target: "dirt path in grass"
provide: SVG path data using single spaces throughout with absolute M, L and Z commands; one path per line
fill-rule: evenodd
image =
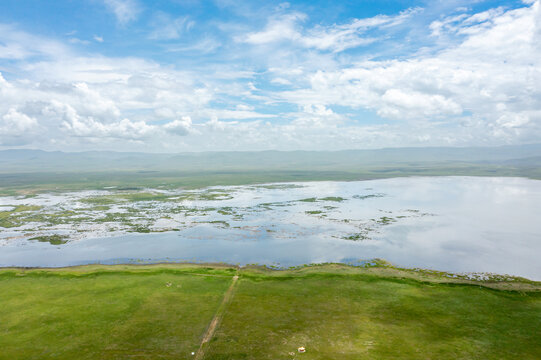
M 223 300 L 214 316 L 207 329 L 204 335 L 199 348 L 195 356 L 195 360 L 203 360 L 205 353 L 205 346 L 212 338 L 222 318 L 225 311 L 226 306 L 232 297 L 234 293 L 235 286 L 239 277 L 238 275 L 235 275 L 232 280 L 232 282 L 225 294 Z

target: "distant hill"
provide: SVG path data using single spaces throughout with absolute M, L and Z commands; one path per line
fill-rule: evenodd
M 514 176 L 541 179 L 541 143 L 536 145 L 466 148 L 396 148 L 372 150 L 323 151 L 206 152 L 194 153 L 160 154 L 117 152 L 49 152 L 37 150 L 0 150 L 0 195 L 28 194 L 43 191 L 98 189 L 116 187 L 120 189 L 153 187 L 166 188 L 197 188 L 215 185 L 236 185 L 261 183 L 330 180 L 343 181 L 411 176 Z
M 513 166 L 539 166 L 541 162 L 541 144 L 515 146 L 458 148 L 454 147 L 394 148 L 371 150 L 321 151 L 271 151 L 249 152 L 215 152 L 160 154 L 125 152 L 50 152 L 38 150 L 0 150 L 0 173 L 96 171 L 199 171 L 292 170 L 347 170 L 352 168 L 397 165 L 401 166 L 455 162 L 465 163 L 494 164 Z

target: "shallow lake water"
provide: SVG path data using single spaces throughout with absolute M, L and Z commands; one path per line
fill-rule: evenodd
M 427 268 L 453 272 L 488 272 L 521 276 L 541 281 L 541 181 L 521 178 L 462 177 L 409 177 L 379 180 L 348 182 L 318 182 L 256 186 L 214 187 L 228 196 L 207 200 L 183 200 L 183 207 L 210 209 L 189 217 L 182 213 L 176 217 L 163 216 L 169 203 L 147 203 L 146 207 L 166 209 L 155 218 L 152 226 L 174 223 L 175 231 L 143 234 L 110 232 L 110 236 L 88 236 L 60 245 L 27 240 L 15 229 L 0 229 L 0 266 L 63 266 L 97 262 L 108 263 L 175 261 L 220 262 L 235 264 L 255 263 L 288 267 L 309 263 L 334 262 L 353 263 L 380 257 L 398 266 Z M 16 206 L 20 203 L 43 204 L 66 207 L 89 192 L 64 195 L 44 195 L 30 200 L 4 199 L 0 203 L 3 207 Z M 57 233 L 71 230 L 65 227 L 45 230 Z

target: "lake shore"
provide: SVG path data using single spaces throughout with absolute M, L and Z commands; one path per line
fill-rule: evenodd
M 305 276 L 314 273 L 323 272 L 339 276 L 356 275 L 365 275 L 385 278 L 408 279 L 425 283 L 475 285 L 499 290 L 535 292 L 541 292 L 541 282 L 521 277 L 492 273 L 458 274 L 430 269 L 396 267 L 383 259 L 374 259 L 359 265 L 336 263 L 308 264 L 286 268 L 254 264 L 240 266 L 235 264 L 219 263 L 184 262 L 170 262 L 118 264 L 90 264 L 59 267 L 0 267 L 0 273 L 13 272 L 21 276 L 32 274 L 70 274 L 76 276 L 94 275 L 99 273 L 120 272 L 138 273 L 142 274 L 159 270 L 203 272 L 211 270 L 218 271 L 235 272 L 249 276 L 254 274 L 268 276 L 276 278 L 285 277 Z
M 314 263 L 354 263 L 359 261 L 380 258 L 405 268 L 430 268 L 456 273 L 502 273 L 541 281 L 541 268 L 536 255 L 541 251 L 541 226 L 535 215 L 541 211 L 541 181 L 520 178 L 438 177 L 416 177 L 352 182 L 317 182 L 205 188 L 191 191 L 154 189 L 89 191 L 43 194 L 32 197 L 0 197 L 0 249 L 0 266 L 33 266 L 56 267 L 94 263 L 106 264 L 173 261 L 178 262 L 221 262 L 244 265 L 254 263 L 270 266 L 288 267 Z

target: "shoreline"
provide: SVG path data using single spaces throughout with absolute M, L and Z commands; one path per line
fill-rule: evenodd
M 249 264 L 243 266 L 224 263 L 164 262 L 148 264 L 90 264 L 59 267 L 0 267 L 0 277 L 12 271 L 15 276 L 38 275 L 44 273 L 62 275 L 63 273 L 75 276 L 95 275 L 103 273 L 115 273 L 128 272 L 132 274 L 157 272 L 161 271 L 205 273 L 209 271 L 227 271 L 249 277 L 256 276 L 265 276 L 274 278 L 311 276 L 321 274 L 336 276 L 364 276 L 388 279 L 415 281 L 424 284 L 438 284 L 480 286 L 497 290 L 541 293 L 541 282 L 521 277 L 493 274 L 484 278 L 472 278 L 467 276 L 470 274 L 456 274 L 428 269 L 396 267 L 383 260 L 377 259 L 374 264 L 366 266 L 359 266 L 341 263 L 332 263 L 310 264 L 286 268 L 279 268 L 265 265 Z
M 239 182 L 235 181 L 228 181 L 205 184 L 193 185 L 186 185 L 174 183 L 168 184 L 158 184 L 142 182 L 127 188 L 122 186 L 121 183 L 113 185 L 101 183 L 92 187 L 85 183 L 83 187 L 75 185 L 79 183 L 68 184 L 72 186 L 59 187 L 57 183 L 21 185 L 0 186 L 0 197 L 30 197 L 47 194 L 70 193 L 75 193 L 87 191 L 142 191 L 152 189 L 156 189 L 168 191 L 174 191 L 178 190 L 187 191 L 195 191 L 225 187 L 233 187 L 280 185 L 325 182 L 346 182 L 344 183 L 394 179 L 401 178 L 466 177 L 481 178 L 514 178 L 541 181 L 541 175 L 534 175 L 515 173 L 466 173 L 457 174 L 436 173 L 376 174 L 352 173 L 347 173 L 347 176 L 339 177 L 313 177 L 285 179 L 249 180 Z M 0 173 L 0 177 L 3 175 L 8 175 L 11 173 Z
M 494 266 L 486 266 L 476 257 L 468 256 L 466 266 L 453 266 L 451 262 L 441 260 L 438 242 L 455 240 L 438 237 L 434 240 L 421 238 L 428 244 L 436 244 L 435 261 L 404 261 L 405 256 L 415 259 L 415 253 L 396 256 L 399 246 L 393 246 L 385 252 L 365 241 L 377 240 L 382 231 L 390 232 L 389 238 L 407 239 L 400 231 L 399 224 L 415 232 L 415 217 L 434 216 L 440 213 L 422 199 L 415 198 L 404 205 L 397 200 L 386 207 L 377 203 L 368 203 L 372 197 L 393 197 L 392 189 L 374 187 L 350 190 L 351 186 L 327 191 L 317 198 L 313 197 L 309 185 L 306 191 L 284 187 L 285 195 L 281 196 L 282 186 L 308 184 L 313 182 L 291 182 L 287 183 L 268 183 L 260 189 L 242 186 L 218 187 L 216 191 L 187 193 L 182 197 L 155 189 L 150 189 L 101 195 L 91 194 L 74 198 L 56 199 L 50 204 L 45 201 L 15 204 L 13 209 L 4 212 L 7 225 L 11 222 L 19 227 L 10 227 L 0 242 L 0 246 L 6 245 L 0 267 L 40 267 L 47 268 L 91 264 L 113 265 L 118 264 L 208 262 L 240 263 L 244 264 L 255 263 L 271 268 L 286 270 L 307 264 L 332 262 L 359 265 L 377 258 L 388 259 L 405 271 L 437 274 L 450 279 L 485 281 L 515 281 L 522 276 L 528 281 L 539 281 L 539 271 L 532 256 L 536 251 L 528 251 L 523 257 L 527 262 L 514 263 L 517 258 L 508 259 L 504 247 L 491 247 L 492 253 L 506 259 Z M 340 250 L 330 256 L 321 251 L 315 254 L 303 253 L 285 257 L 292 246 L 301 249 L 311 248 L 313 238 L 319 241 L 322 248 L 335 246 L 335 237 L 340 241 Z M 533 186 L 522 177 L 492 177 L 499 181 L 467 180 L 482 185 L 491 183 L 496 190 L 500 183 L 520 187 Z M 459 190 L 464 189 L 464 183 L 453 179 L 480 179 L 484 176 L 438 176 L 452 180 L 436 180 L 432 177 L 415 175 L 407 178 L 423 179 L 438 186 L 450 181 Z M 227 191 L 238 187 L 254 198 L 254 204 L 235 203 L 236 191 Z M 465 236 L 453 236 L 460 239 L 476 239 L 475 226 L 466 221 L 460 229 Z M 361 212 L 356 215 L 343 210 L 339 202 L 345 202 L 346 211 L 349 202 L 359 208 L 379 209 L 367 214 Z M 237 240 L 250 241 L 260 237 L 266 240 L 257 248 L 247 248 Z M 318 237 L 309 232 L 305 234 L 299 232 L 314 229 L 318 226 L 325 226 L 324 236 Z M 275 217 L 262 223 L 255 221 L 270 212 Z M 469 243 L 458 241 L 457 250 L 469 250 Z M 530 250 L 535 250 L 536 238 L 529 236 Z M 45 225 L 31 232 L 31 225 L 35 223 Z M 291 220 L 286 212 L 298 214 L 299 218 Z M 84 248 L 102 244 L 94 252 Z M 435 219 L 429 224 L 446 228 Z M 216 239 L 217 243 L 210 245 L 202 240 Z M 290 234 L 294 242 L 283 242 Z M 122 241 L 118 244 L 108 240 L 117 238 Z M 492 265 L 491 258 L 485 256 L 488 265 Z M 171 254 L 182 254 L 182 257 L 169 257 Z M 349 185 L 352 181 L 335 182 Z M 183 241 L 176 241 L 177 232 Z M 492 230 L 493 222 L 485 226 Z M 138 251 L 123 251 L 131 247 Z M 157 241 L 146 241 L 147 236 Z M 419 245 L 410 241 L 412 248 Z M 193 251 L 195 245 L 203 248 Z M 170 228 L 178 223 L 177 229 Z M 285 205 L 295 207 L 284 209 Z

